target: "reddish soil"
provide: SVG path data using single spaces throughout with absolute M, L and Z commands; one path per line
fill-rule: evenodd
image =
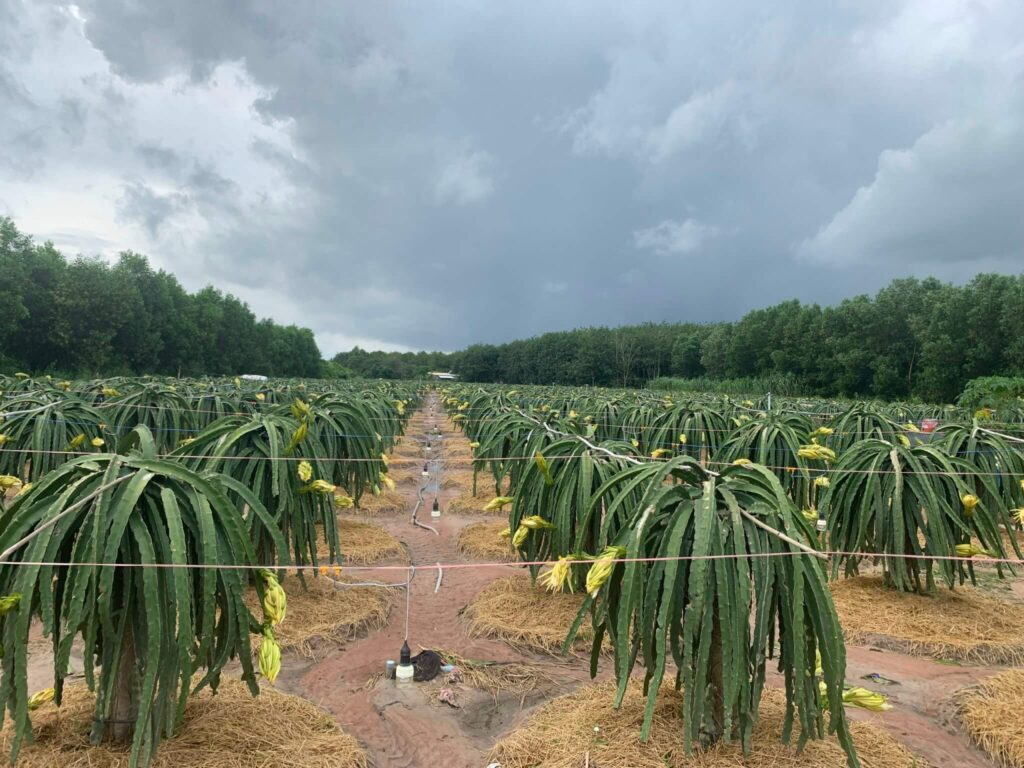
M 464 525 L 493 516 L 443 515 L 445 504 L 466 489 L 454 488 L 438 494 L 443 516 L 438 520 L 429 518 L 434 492 L 424 493 L 425 503 L 418 514 L 418 520 L 437 529 L 440 535 L 412 525 L 409 514 L 372 518 L 406 544 L 413 564 L 419 567 L 411 587 L 408 638 L 414 654 L 421 648 L 447 649 L 469 659 L 511 662 L 518 661 L 543 664 L 561 685 L 521 702 L 519 695 L 499 696 L 496 701 L 489 694 L 459 691 L 461 709 L 455 709 L 429 701 L 422 689 L 398 689 L 393 682 L 380 681 L 366 688 L 367 680 L 384 669 L 386 659 L 397 659 L 404 638 L 406 611 L 404 595 L 398 593 L 388 626 L 332 654 L 289 683 L 291 689 L 333 712 L 341 725 L 365 744 L 376 766 L 482 768 L 487 751 L 499 735 L 518 723 L 526 707 L 569 690 L 589 678 L 583 664 L 520 654 L 502 642 L 469 638 L 460 612 L 490 580 L 517 572 L 514 566 L 502 565 L 485 569 L 445 570 L 440 590 L 436 593 L 437 570 L 429 567 L 436 563 L 466 562 L 456 547 L 457 534 Z M 431 457 L 444 466 L 444 444 L 466 440 L 447 425 L 442 409 L 435 404 L 435 418 L 430 418 L 430 403 L 410 420 L 407 439 L 422 440 L 434 423 L 443 431 L 440 439 L 434 438 Z M 363 571 L 359 576 L 401 583 L 406 575 L 399 571 Z M 415 485 L 403 490 L 411 500 L 410 512 L 418 494 Z

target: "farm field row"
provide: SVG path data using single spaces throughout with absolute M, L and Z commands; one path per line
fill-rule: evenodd
M 7 494 L 0 525 L 3 666 L 0 695 L 9 714 L 3 741 L 27 765 L 46 765 L 46 724 L 67 705 L 90 725 L 75 747 L 84 764 L 161 765 L 176 757 L 211 686 L 249 696 L 274 683 L 307 724 L 318 706 L 331 715 L 317 730 L 321 752 L 294 765 L 422 764 L 523 766 L 592 764 L 681 765 L 771 765 L 800 746 L 812 765 L 990 764 L 971 738 L 1005 760 L 1012 752 L 976 714 L 1007 689 L 987 679 L 1024 658 L 1024 620 L 1014 568 L 1024 491 L 1021 415 L 916 405 L 699 397 L 587 389 L 359 382 L 124 379 L 77 383 L 13 378 L 0 381 L 0 470 Z M 404 691 L 378 674 L 404 641 L 438 651 L 456 670 Z M 553 728 L 573 730 L 564 740 L 544 737 Z M 955 712 L 962 734 L 941 725 Z M 227 752 L 244 763 L 242 739 Z

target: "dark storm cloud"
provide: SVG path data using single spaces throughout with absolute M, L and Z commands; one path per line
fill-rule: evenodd
M 551 5 L 293 2 L 285 6 L 222 0 L 168 3 L 88 0 L 74 10 L 84 35 L 108 66 L 89 93 L 123 100 L 124 164 L 115 203 L 123 221 L 136 223 L 153 239 L 149 250 L 188 282 L 226 281 L 259 311 L 312 326 L 327 353 L 350 341 L 448 349 L 579 325 L 668 320 L 717 320 L 792 296 L 826 303 L 913 272 L 962 281 L 981 268 L 1021 269 L 1024 121 L 1024 6 L 1016 2 L 948 0 L 852 3 L 564 3 Z M 162 93 L 190 93 L 210 110 L 177 129 L 147 118 L 149 104 Z M 252 101 L 223 122 L 215 116 L 218 98 L 230 106 L 234 93 Z M 256 126 L 232 142 L 243 118 Z M 205 150 L 204 131 L 224 149 Z

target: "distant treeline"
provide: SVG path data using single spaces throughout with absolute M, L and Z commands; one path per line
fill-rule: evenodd
M 783 381 L 789 391 L 826 396 L 916 398 L 941 402 L 951 402 L 974 377 L 1024 374 L 1024 276 L 981 274 L 962 287 L 931 279 L 897 279 L 874 296 L 860 295 L 831 308 L 791 300 L 746 314 L 740 321 L 708 324 L 649 324 L 616 328 L 588 328 L 552 333 L 499 345 L 477 344 L 455 354 L 368 353 L 358 349 L 334 358 L 359 376 L 402 377 L 421 375 L 431 369 L 452 369 L 468 381 L 613 386 L 636 386 L 657 378 L 700 379 L 703 386 L 726 380 Z
M 37 244 L 19 231 L 12 220 L 0 216 L 0 368 L 71 375 L 124 375 L 150 373 L 190 375 L 252 373 L 283 376 L 320 376 L 324 365 L 310 329 L 277 325 L 270 320 L 258 320 L 245 303 L 210 287 L 190 295 L 169 272 L 153 270 L 144 256 L 125 251 L 112 266 L 99 259 L 79 257 L 69 261 L 50 244 Z

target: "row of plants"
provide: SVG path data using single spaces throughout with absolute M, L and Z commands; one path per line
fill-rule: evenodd
M 279 582 L 290 565 L 317 565 L 317 540 L 327 538 L 331 562 L 341 562 L 334 506 L 389 484 L 387 457 L 416 404 L 416 390 L 404 385 L 336 386 L 327 382 L 279 382 L 127 380 L 29 385 L 17 379 L 22 386 L 6 389 L 0 401 L 0 478 L 8 497 L 0 514 L 0 709 L 13 722 L 12 762 L 32 735 L 30 712 L 50 699 L 60 705 L 75 639 L 83 641 L 86 684 L 97 694 L 91 741 L 131 740 L 130 765 L 148 766 L 161 739 L 174 734 L 189 696 L 207 686 L 216 689 L 226 663 L 237 658 L 252 694 L 259 692 L 252 640 L 259 637 L 258 670 L 272 681 L 281 665 L 273 629 L 285 616 L 284 593 Z M 38 695 L 28 692 L 28 636 L 35 621 L 52 641 L 54 687 Z M 244 598 L 254 588 L 263 606 L 263 616 L 253 615 Z
M 1014 436 L 998 432 L 979 416 L 926 407 L 912 414 L 901 407 L 862 403 L 790 407 L 716 398 L 674 399 L 583 390 L 453 387 L 443 392 L 449 415 L 465 432 L 475 449 L 475 470 L 490 476 L 508 494 L 494 503 L 509 506 L 509 534 L 525 561 L 555 561 L 550 570 L 531 569 L 548 588 L 588 594 L 565 647 L 588 616 L 594 628 L 593 673 L 600 663 L 601 642 L 611 642 L 620 702 L 635 665 L 643 665 L 648 706 L 642 735 L 650 729 L 657 692 L 671 660 L 676 668 L 675 685 L 684 689 L 684 720 L 689 746 L 736 738 L 748 749 L 769 659 L 775 659 L 786 686 L 787 714 L 784 741 L 798 723 L 800 743 L 834 731 L 853 765 L 858 763 L 841 706 L 852 698 L 881 707 L 881 698 L 844 685 L 845 650 L 827 583 L 830 577 L 856 574 L 865 559 L 880 565 L 890 587 L 928 593 L 940 582 L 950 588 L 974 578 L 973 556 L 1008 556 L 1003 534 L 1024 517 L 1024 459 Z M 945 414 L 928 433 L 919 420 Z M 1015 537 L 1010 536 L 1011 557 L 1022 557 Z

